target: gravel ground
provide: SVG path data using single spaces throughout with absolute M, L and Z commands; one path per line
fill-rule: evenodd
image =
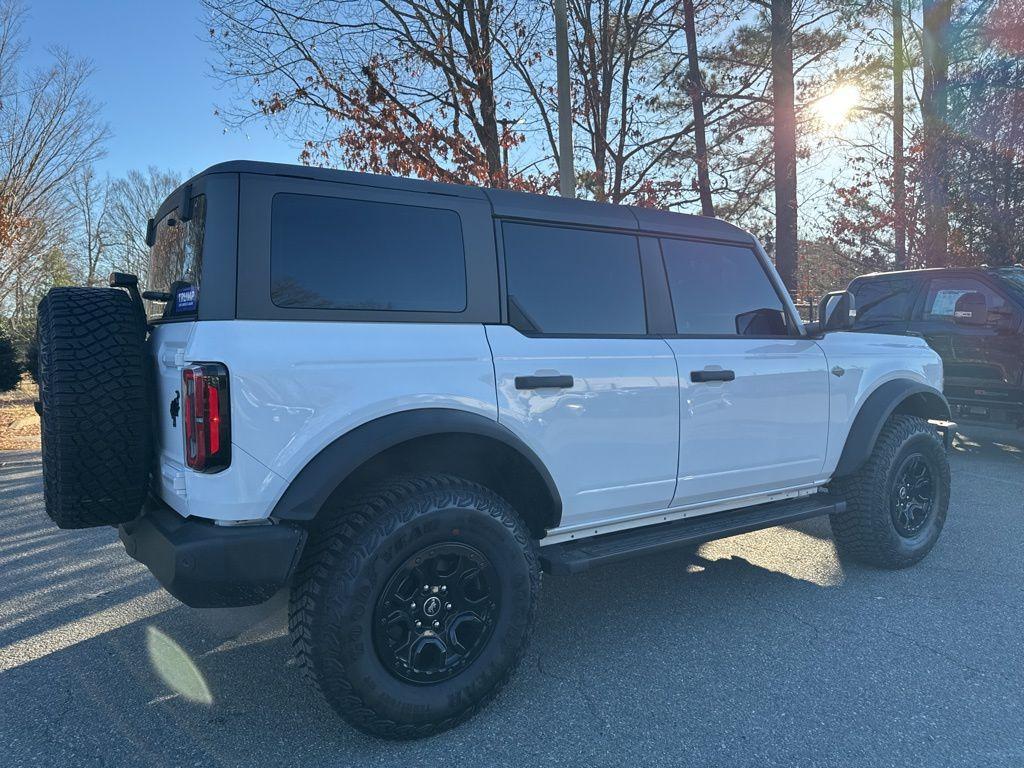
M 1001 433 L 980 427 L 962 431 L 955 445 L 953 498 L 947 528 L 932 555 L 916 568 L 893 573 L 839 565 L 825 520 L 816 520 L 710 543 L 695 553 L 672 553 L 545 582 L 537 632 L 522 669 L 498 699 L 476 719 L 444 735 L 418 742 L 392 743 L 372 740 L 347 727 L 304 685 L 290 659 L 281 598 L 254 609 L 196 611 L 166 596 L 146 570 L 126 557 L 112 529 L 61 532 L 49 524 L 42 509 L 39 455 L 34 452 L 0 454 L 0 766 L 90 766 L 410 766 L 665 765 L 726 766 L 1024 766 L 1024 559 L 1024 433 Z

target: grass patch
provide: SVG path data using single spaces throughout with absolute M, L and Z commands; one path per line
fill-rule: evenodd
M 17 450 L 40 450 L 40 422 L 33 405 L 38 396 L 38 388 L 29 376 L 25 375 L 17 388 L 11 392 L 0 393 L 0 451 Z

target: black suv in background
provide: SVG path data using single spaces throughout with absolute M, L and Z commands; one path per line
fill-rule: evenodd
M 945 392 L 956 417 L 1024 427 L 1024 266 L 997 268 L 945 268 L 869 274 L 855 278 L 847 288 L 856 298 L 857 317 L 854 330 L 920 336 L 942 357 L 945 371 Z

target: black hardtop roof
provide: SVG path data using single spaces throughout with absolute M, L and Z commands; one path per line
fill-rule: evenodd
M 237 160 L 212 165 L 186 182 L 183 187 L 204 176 L 221 173 L 260 174 L 369 186 L 406 191 L 446 195 L 488 201 L 495 216 L 556 222 L 736 241 L 752 244 L 754 238 L 742 229 L 719 219 L 632 206 L 616 205 L 520 192 L 324 168 L 265 162 Z M 158 219 L 173 206 L 179 194 L 176 190 L 161 207 Z

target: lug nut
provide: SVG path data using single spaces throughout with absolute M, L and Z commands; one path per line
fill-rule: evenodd
M 440 623 L 438 621 L 434 621 L 432 627 L 433 625 L 434 629 L 438 629 L 440 627 Z
M 440 589 L 441 592 L 443 593 L 447 591 L 447 587 L 444 585 L 442 585 Z
M 422 590 L 424 592 L 428 592 L 430 588 L 429 589 L 429 585 L 423 585 Z
M 445 603 L 445 608 L 446 610 L 450 610 L 452 608 L 452 604 L 450 603 Z
M 415 627 L 418 628 L 419 628 L 422 626 L 421 622 L 417 620 L 415 623 Z
M 410 605 L 411 610 L 415 610 L 417 608 L 417 604 L 414 602 Z

